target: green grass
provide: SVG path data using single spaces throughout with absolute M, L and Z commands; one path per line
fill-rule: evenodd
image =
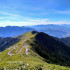
M 22 68 L 24 66 L 30 70 L 35 69 L 33 70 L 37 70 L 38 67 L 42 68 L 42 70 L 50 70 L 48 69 L 53 70 L 55 70 L 53 69 L 58 70 L 70 70 L 70 68 L 62 66 L 51 64 L 49 64 L 43 61 L 44 59 L 34 52 L 35 51 L 30 50 L 30 54 L 28 55 L 23 54 L 21 57 L 21 52 L 19 55 L 9 56 L 7 54 L 8 50 L 6 50 L 0 54 L 0 58 L 5 58 L 1 61 L 0 62 L 0 66 L 1 68 L 4 67 L 11 69 L 15 69 Z M 30 66 L 25 65 L 27 64 Z M 2 57 L 2 55 L 3 55 L 3 56 Z
M 12 69 L 25 70 L 70 70 L 70 68 L 68 67 L 61 66 L 59 65 L 51 64 L 47 63 L 44 61 L 45 59 L 41 57 L 35 52 L 32 50 L 31 49 L 32 45 L 31 47 L 28 43 L 28 42 L 25 43 L 29 45 L 29 48 L 28 46 L 29 50 L 29 54 L 27 56 L 25 53 L 25 48 L 23 48 L 23 50 L 18 54 L 15 53 L 22 47 L 26 36 L 27 36 L 27 40 L 29 40 L 30 39 L 31 43 L 32 42 L 32 38 L 31 40 L 30 38 L 34 37 L 36 34 L 33 35 L 30 31 L 29 33 L 24 34 L 20 41 L 21 42 L 16 43 L 15 45 L 11 46 L 12 48 L 4 50 L 6 51 L 1 52 L 0 57 L 1 61 L 0 62 L 0 70 L 3 68 L 6 68 L 12 70 Z M 11 52 L 15 55 L 11 56 L 7 55 L 7 54 L 13 47 L 14 46 L 19 45 L 20 43 L 20 46 L 13 51 Z

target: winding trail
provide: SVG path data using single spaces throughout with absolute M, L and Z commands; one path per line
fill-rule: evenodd
M 23 48 L 22 46 L 17 54 L 19 54 L 25 46 L 25 52 L 27 56 L 28 54 L 28 47 L 24 42 Z
M 17 53 L 18 54 L 21 52 L 24 47 L 25 47 L 25 52 L 27 56 L 28 54 L 28 45 L 26 45 L 25 41 L 23 45 Z M 11 50 L 8 52 L 8 56 L 9 54 L 11 56 L 15 54 L 11 54 L 12 51 L 20 46 L 19 44 L 18 46 L 16 46 Z M 27 36 L 25 39 L 26 42 L 27 38 Z
M 26 45 L 25 49 L 26 48 L 25 54 L 26 53 L 27 56 L 28 54 L 28 46 Z
M 15 46 L 17 47 L 13 47 L 13 49 L 8 52 L 8 56 L 9 55 L 11 56 L 15 54 L 11 54 L 12 51 L 18 47 L 20 46 Z
M 8 52 L 8 55 L 13 56 L 11 55 L 15 55 L 10 53 L 15 49 L 13 48 L 12 50 Z
M 23 45 L 23 47 L 21 47 L 17 54 L 19 54 L 25 46 L 25 42 Z

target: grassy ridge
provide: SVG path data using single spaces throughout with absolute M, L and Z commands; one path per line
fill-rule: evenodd
M 37 32 L 29 32 L 25 34 L 20 36 L 20 40 L 17 44 L 16 42 L 13 46 L 9 46 L 12 48 L 8 49 L 4 50 L 6 51 L 1 52 L 0 57 L 0 61 L 1 59 L 0 64 L 0 70 L 4 68 L 12 70 L 14 69 L 23 70 L 70 70 L 70 68 L 65 66 L 56 65 L 54 64 L 50 64 L 45 61 L 45 58 L 41 57 L 41 55 L 39 55 L 39 54 L 36 50 L 36 49 L 34 48 L 39 47 L 41 48 L 41 45 L 37 43 L 35 44 L 34 39 L 37 34 Z M 25 48 L 23 48 L 21 52 L 18 54 L 15 53 L 18 52 L 19 49 L 23 46 L 24 42 L 28 45 L 29 53 L 27 56 L 25 53 Z M 20 46 L 11 52 L 11 53 L 15 54 L 13 56 L 9 56 L 8 53 L 13 47 L 19 45 L 20 43 Z M 32 46 L 31 43 L 34 44 L 36 45 Z M 41 52 L 45 52 L 42 47 L 42 49 L 43 51 Z M 24 40 L 27 38 L 27 41 Z M 41 51 L 40 48 L 39 50 Z

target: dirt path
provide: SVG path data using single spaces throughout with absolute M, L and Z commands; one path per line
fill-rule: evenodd
M 13 48 L 12 50 L 8 52 L 8 56 L 9 54 L 10 56 L 15 55 L 10 53 L 16 48 Z
M 21 47 L 17 54 L 19 54 L 25 46 L 23 44 L 23 47 Z
M 23 47 L 19 48 L 21 49 L 16 53 L 19 54 L 21 52 L 24 47 L 25 47 L 25 52 L 27 56 L 28 54 L 28 47 L 24 41 Z M 15 55 L 10 53 L 15 49 L 19 47 L 19 45 L 15 47 L 13 49 L 7 53 L 9 54 L 7 55 L 13 56 L 11 55 Z M 26 42 L 27 38 L 26 36 L 25 40 Z
M 8 52 L 8 55 L 13 56 L 11 55 L 15 55 L 10 53 L 15 49 L 19 47 L 19 45 L 14 47 L 13 48 L 13 49 Z
M 27 56 L 28 54 L 28 45 L 27 47 L 26 43 L 24 43 L 23 48 L 22 46 L 17 54 L 19 54 L 22 50 L 25 46 L 25 52 Z
M 28 46 L 26 45 L 25 49 L 26 48 L 25 54 L 26 53 L 27 56 L 28 54 Z

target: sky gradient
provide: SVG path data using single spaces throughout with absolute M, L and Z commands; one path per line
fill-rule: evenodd
M 42 25 L 47 24 L 70 24 L 70 0 L 0 0 L 0 26 L 9 26 L 7 25 L 14 26 L 23 26 L 34 25 L 38 25 L 42 24 L 40 25 L 44 24 Z

